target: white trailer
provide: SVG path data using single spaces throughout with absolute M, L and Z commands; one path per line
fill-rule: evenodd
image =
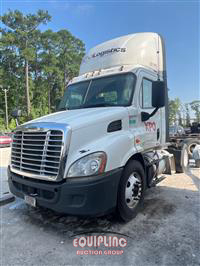
M 170 174 L 174 169 L 173 155 L 167 152 L 168 142 L 168 97 L 164 41 L 158 33 L 137 33 L 110 40 L 91 49 L 83 59 L 80 69 L 79 76 L 71 80 L 60 103 L 57 112 L 31 121 L 18 127 L 13 138 L 11 163 L 8 169 L 9 175 L 9 185 L 12 193 L 20 197 L 33 206 L 44 206 L 53 210 L 74 215 L 101 215 L 115 210 L 121 219 L 128 221 L 136 215 L 143 202 L 145 190 L 154 185 L 162 179 L 164 173 Z

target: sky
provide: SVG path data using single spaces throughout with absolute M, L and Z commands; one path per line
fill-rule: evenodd
M 47 10 L 52 17 L 51 21 L 48 25 L 39 27 L 42 30 L 50 29 L 57 31 L 61 29 L 67 29 L 75 36 L 81 39 L 85 44 L 87 51 L 94 46 L 100 43 L 113 38 L 132 33 L 141 32 L 158 32 L 164 37 L 166 46 L 167 58 L 167 70 L 169 93 L 170 100 L 179 97 L 183 103 L 188 103 L 194 100 L 200 99 L 199 75 L 199 64 L 200 60 L 199 51 L 199 35 L 199 21 L 200 2 L 196 0 L 191 0 L 187 1 L 183 0 L 161 0 L 157 1 L 149 0 L 123 0 L 101 0 L 77 1 L 73 0 L 69 1 L 61 0 L 22 0 L 0 0 L 0 7 L 1 15 L 5 13 L 10 9 L 13 10 L 17 9 L 24 13 L 35 13 L 39 9 Z

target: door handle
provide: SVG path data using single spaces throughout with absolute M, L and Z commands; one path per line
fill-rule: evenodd
M 158 127 L 157 132 L 157 140 L 158 140 L 160 136 L 160 131 Z

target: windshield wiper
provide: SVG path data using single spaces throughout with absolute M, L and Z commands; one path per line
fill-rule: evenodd
M 98 104 L 84 105 L 83 104 L 82 108 L 89 108 L 100 107 L 104 107 L 117 106 L 115 104 L 109 103 L 96 103 Z
M 111 103 L 96 103 L 98 104 L 94 104 L 88 105 L 90 104 L 86 105 L 82 105 L 73 107 L 68 108 L 70 107 L 62 107 L 58 110 L 57 111 L 57 112 L 61 111 L 70 110 L 76 109 L 89 108 L 101 107 L 105 107 L 116 106 L 115 104 Z

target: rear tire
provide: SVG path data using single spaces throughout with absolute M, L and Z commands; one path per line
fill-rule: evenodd
M 145 175 L 143 167 L 141 163 L 135 160 L 131 160 L 126 166 L 124 170 L 121 178 L 119 184 L 118 192 L 117 207 L 117 212 L 118 216 L 121 220 L 126 222 L 129 221 L 135 217 L 139 211 L 142 205 L 144 198 L 144 193 L 146 185 Z
M 197 168 L 200 168 L 200 159 L 197 159 L 195 162 Z
M 196 145 L 200 145 L 200 141 L 197 139 L 192 139 L 188 140 L 184 141 L 184 142 L 187 146 L 188 153 L 189 159 L 193 159 L 192 158 L 193 151 Z

